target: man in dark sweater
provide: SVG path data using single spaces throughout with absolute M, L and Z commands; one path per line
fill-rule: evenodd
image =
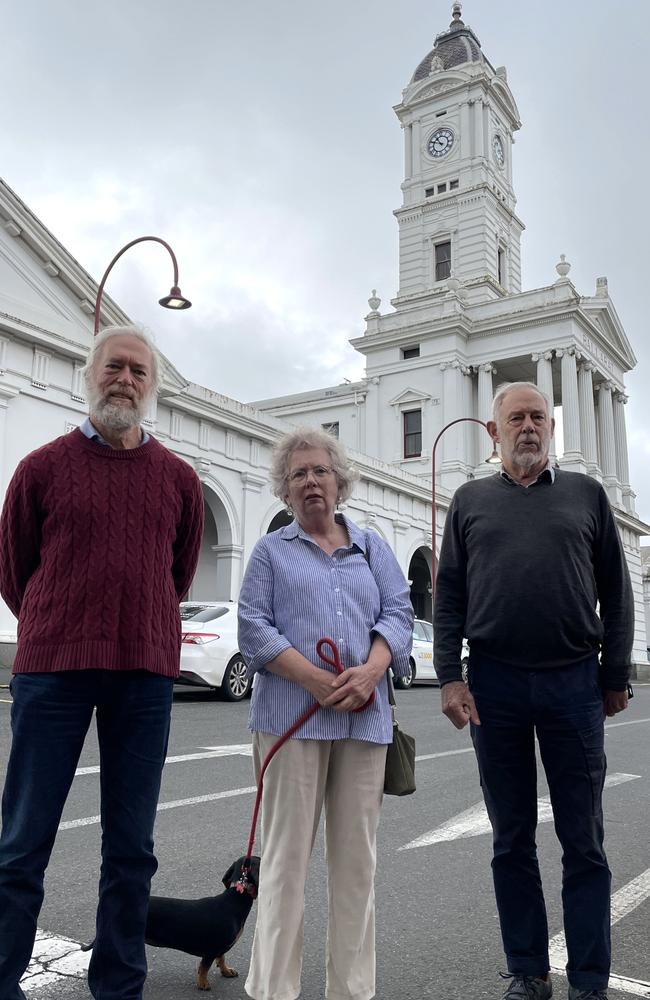
M 89 986 L 94 997 L 103 1000 L 141 1000 L 146 971 L 144 936 L 151 877 L 157 868 L 153 850 L 153 828 L 169 729 L 173 680 L 179 670 L 181 629 L 178 604 L 189 588 L 197 563 L 203 530 L 203 500 L 200 482 L 191 467 L 142 430 L 140 422 L 158 386 L 159 359 L 149 337 L 137 327 L 109 328 L 97 337 L 85 370 L 90 417 L 75 430 L 34 451 L 20 463 L 8 487 L 0 523 L 0 593 L 18 620 L 18 644 L 12 679 L 12 745 L 3 796 L 0 847 L 0 1000 L 23 1000 L 19 982 L 30 960 L 43 894 L 43 880 L 61 816 L 94 710 L 96 714 L 101 774 L 102 858 L 95 942 L 89 968 Z
M 633 633 L 633 599 L 627 566 L 606 493 L 593 478 L 552 468 L 547 457 L 554 426 L 548 399 L 531 383 L 512 383 L 498 389 L 488 430 L 501 447 L 502 471 L 495 476 L 467 483 L 457 490 L 447 515 L 437 580 L 434 619 L 434 658 L 442 689 L 442 710 L 458 729 L 470 722 L 484 796 L 494 835 L 493 879 L 510 979 L 503 1000 L 548 1000 L 553 993 L 549 975 L 548 929 L 536 851 L 537 796 L 535 732 L 552 799 L 556 832 L 563 847 L 563 909 L 568 958 L 569 1000 L 601 1000 L 606 997 L 610 963 L 610 873 L 603 847 L 602 790 L 605 776 L 604 719 L 626 708 Z M 471 643 L 467 685 L 462 678 L 460 657 L 463 635 Z

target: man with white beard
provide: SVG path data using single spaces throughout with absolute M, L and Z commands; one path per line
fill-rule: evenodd
M 563 847 L 563 910 L 568 959 L 569 1000 L 606 1000 L 610 963 L 610 873 L 603 847 L 602 791 L 605 775 L 604 718 L 627 708 L 633 634 L 633 601 L 628 569 L 606 493 L 595 479 L 552 467 L 547 456 L 554 427 L 549 400 L 531 383 L 508 383 L 497 390 L 488 431 L 501 447 L 502 472 L 459 487 L 446 517 L 434 609 L 434 660 L 442 688 L 442 710 L 458 729 L 470 722 L 484 798 L 493 829 L 493 876 L 509 981 L 503 1000 L 548 1000 L 553 992 L 549 974 L 548 928 L 536 850 L 537 799 L 535 735 L 539 746 L 552 800 L 556 833 Z M 470 641 L 468 683 L 463 682 L 460 661 L 463 635 Z
M 59 823 L 94 711 L 99 742 L 102 833 L 102 858 L 95 939 L 89 970 L 89 989 L 97 1000 L 141 1000 L 146 968 L 144 937 L 151 878 L 157 867 L 153 849 L 153 828 L 169 729 L 173 681 L 179 670 L 181 629 L 178 603 L 188 591 L 197 563 L 203 530 L 203 500 L 200 482 L 191 467 L 143 431 L 139 423 L 159 385 L 159 358 L 150 338 L 138 327 L 113 327 L 96 338 L 85 369 L 90 415 L 81 427 L 30 453 L 19 465 L 9 485 L 0 521 L 0 593 L 18 620 L 18 643 L 11 684 L 12 746 L 3 794 L 0 846 L 0 1000 L 24 1000 L 19 983 L 31 955 L 43 893 L 43 880 Z

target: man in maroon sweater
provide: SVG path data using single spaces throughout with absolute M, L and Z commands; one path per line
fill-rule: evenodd
M 92 715 L 96 710 L 101 772 L 102 859 L 95 942 L 89 969 L 89 986 L 96 1000 L 141 1000 L 146 971 L 144 935 L 151 878 L 154 872 L 153 828 L 169 729 L 173 680 L 179 670 L 181 629 L 178 604 L 188 590 L 196 568 L 203 530 L 203 499 L 199 480 L 190 466 L 145 433 L 139 423 L 158 386 L 159 360 L 149 337 L 136 327 L 109 328 L 97 337 L 85 370 L 90 416 L 81 427 L 34 451 L 20 463 L 9 485 L 0 521 L 0 593 L 18 620 L 18 644 L 12 679 L 12 745 L 3 796 L 0 847 L 0 1000 L 24 1000 L 19 982 L 30 960 L 43 894 L 43 878 Z

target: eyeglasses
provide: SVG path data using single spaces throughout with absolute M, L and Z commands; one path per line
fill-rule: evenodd
M 304 483 L 310 473 L 318 480 L 324 479 L 334 471 L 331 467 L 319 466 L 321 465 L 310 468 L 299 468 L 290 473 L 288 477 L 289 482 L 296 485 L 300 485 Z

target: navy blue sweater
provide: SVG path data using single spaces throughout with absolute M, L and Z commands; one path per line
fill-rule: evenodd
M 446 520 L 437 583 L 434 616 L 434 661 L 441 684 L 461 679 L 460 656 L 461 638 L 466 635 L 471 647 L 505 663 L 536 670 L 567 666 L 600 650 L 603 687 L 624 691 L 630 673 L 634 620 L 632 590 L 627 565 L 609 502 L 603 488 L 591 477 L 557 469 L 554 483 L 548 474 L 526 489 L 497 475 L 466 483 L 456 491 Z

